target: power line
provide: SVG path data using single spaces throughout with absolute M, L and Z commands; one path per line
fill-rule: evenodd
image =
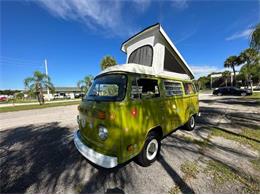
M 29 67 L 37 67 L 41 66 L 42 68 L 42 65 L 36 64 L 21 64 L 17 63 L 3 62 L 0 61 L 0 65 L 3 66 L 14 66 Z
M 3 67 L 14 67 L 29 68 L 40 68 L 42 69 L 45 68 L 41 65 L 31 65 L 17 64 L 3 63 L 0 62 L 0 66 Z
M 27 68 L 33 69 L 31 68 L 35 69 L 44 70 L 44 67 L 40 66 L 26 66 L 13 64 L 10 64 L 5 66 L 6 67 L 13 67 L 24 68 L 22 69 Z M 4 67 L 1 63 L 0 66 L 2 69 Z
M 30 67 L 37 68 L 41 67 L 42 69 L 43 62 L 38 61 L 40 62 L 29 60 L 23 60 L 12 58 L 6 57 L 2 57 L 1 55 L 0 60 L 0 65 L 3 66 L 10 66 L 23 67 L 25 68 Z
M 27 62 L 19 62 L 6 60 L 0 59 L 0 62 L 3 63 L 7 63 L 20 64 L 27 65 L 28 64 L 30 65 L 35 64 L 39 64 L 37 65 L 42 64 L 44 63 Z
M 42 63 L 42 61 L 40 60 L 33 60 L 29 59 L 31 60 L 28 59 L 14 58 L 4 56 L 0 56 L 0 59 L 3 60 L 11 61 L 15 62 L 28 63 Z

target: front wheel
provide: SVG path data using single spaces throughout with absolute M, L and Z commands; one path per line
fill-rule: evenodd
M 156 135 L 151 133 L 152 134 L 149 134 L 147 138 L 143 148 L 140 154 L 138 155 L 137 160 L 140 165 L 146 167 L 152 164 L 156 159 L 160 151 L 160 147 L 161 145 L 160 141 Z
M 241 96 L 246 96 L 246 94 L 247 93 L 243 92 L 242 91 Z
M 186 130 L 191 131 L 195 128 L 195 120 L 194 116 L 191 116 L 190 118 L 184 126 Z

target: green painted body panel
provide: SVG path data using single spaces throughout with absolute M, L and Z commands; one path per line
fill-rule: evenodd
M 128 73 L 127 88 L 126 94 L 124 100 L 120 102 L 105 102 L 87 101 L 83 100 L 80 104 L 79 109 L 79 115 L 81 123 L 79 125 L 79 129 L 82 137 L 82 141 L 89 147 L 100 153 L 110 156 L 118 157 L 118 162 L 123 163 L 139 154 L 142 149 L 149 131 L 159 126 L 163 131 L 163 135 L 167 135 L 175 129 L 181 126 L 187 122 L 191 115 L 199 113 L 198 94 L 166 97 L 163 84 L 163 80 L 168 80 L 183 82 L 176 79 L 162 78 L 157 78 L 153 76 L 141 75 L 137 76 L 140 78 L 149 78 L 158 80 L 160 92 L 160 97 L 148 99 L 136 99 L 134 100 L 130 98 L 131 88 L 131 83 L 135 75 Z M 108 138 L 104 141 L 101 140 L 98 135 L 98 126 L 105 126 L 108 130 Z M 99 112 L 105 113 L 105 119 L 99 119 Z M 131 145 L 132 150 L 128 152 L 127 147 Z M 186 80 L 184 82 L 192 82 Z

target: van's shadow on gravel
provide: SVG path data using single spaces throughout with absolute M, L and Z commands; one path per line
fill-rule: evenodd
M 59 193 L 58 186 L 62 185 L 64 189 L 69 188 L 74 189 L 75 193 L 124 193 L 124 189 L 126 185 L 134 189 L 133 181 L 136 179 L 132 177 L 132 173 L 138 169 L 142 169 L 138 164 L 128 162 L 113 169 L 104 169 L 93 165 L 83 157 L 79 153 L 76 149 L 73 142 L 73 135 L 69 128 L 64 127 L 60 127 L 58 123 L 49 123 L 49 124 L 37 126 L 31 125 L 7 130 L 0 132 L 1 139 L 0 144 L 1 165 L 0 174 L 1 178 L 0 187 L 0 193 Z M 164 159 L 161 155 L 159 162 L 173 180 L 180 188 L 185 193 L 195 193 L 182 179 Z M 109 187 L 105 184 L 112 182 L 116 187 Z M 87 174 L 87 180 L 85 174 Z
M 0 175 L 1 179 L 0 186 L 0 193 L 59 193 L 59 188 L 69 188 L 76 193 L 123 193 L 123 188 L 127 182 L 128 186 L 131 182 L 128 171 L 132 167 L 120 166 L 114 169 L 104 169 L 94 166 L 87 161 L 76 149 L 73 142 L 73 134 L 68 127 L 60 127 L 58 123 L 50 123 L 44 125 L 36 126 L 32 125 L 9 129 L 0 132 L 0 168 Z M 118 184 L 119 187 L 111 188 L 106 188 L 105 183 L 110 180 Z M 88 179 L 85 178 L 87 173 Z M 84 184 L 84 179 L 87 180 Z M 57 186 L 62 185 L 62 187 Z M 64 193 L 65 191 L 60 191 Z
M 83 166 L 87 166 L 78 154 L 73 144 L 72 135 L 68 128 L 59 126 L 58 123 L 49 123 L 49 124 L 38 126 L 31 125 L 7 130 L 0 132 L 1 138 L 0 146 L 1 150 L 1 193 L 25 193 L 31 185 L 35 185 L 32 193 L 40 192 L 43 185 L 45 189 L 42 192 L 45 193 L 55 192 L 55 188 L 62 175 L 64 185 L 68 184 L 72 182 L 75 183 L 80 182 L 80 176 L 78 172 Z M 74 170 L 72 173 L 65 170 Z

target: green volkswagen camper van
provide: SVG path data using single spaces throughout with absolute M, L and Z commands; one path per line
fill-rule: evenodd
M 146 29 L 132 37 L 122 44 L 122 49 L 127 55 L 127 63 L 123 65 L 118 65 L 110 67 L 106 69 L 96 76 L 88 92 L 81 102 L 78 108 L 79 114 L 77 117 L 79 128 L 74 135 L 74 142 L 79 152 L 90 161 L 102 167 L 108 168 L 112 168 L 135 157 L 139 163 L 144 166 L 148 166 L 155 161 L 160 151 L 160 140 L 175 129 L 182 126 L 189 130 L 193 130 L 195 126 L 195 116 L 199 113 L 198 94 L 195 86 L 192 80 L 194 78 L 193 74 L 185 61 L 163 30 L 160 24 L 156 24 Z

